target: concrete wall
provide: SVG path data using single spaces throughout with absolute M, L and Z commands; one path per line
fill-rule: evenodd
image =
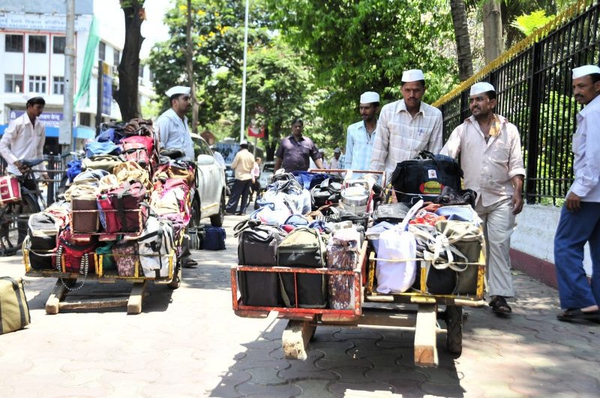
M 557 207 L 536 205 L 525 205 L 524 209 L 517 219 L 517 225 L 511 240 L 511 258 L 513 266 L 552 286 L 556 286 L 556 281 L 554 273 L 554 236 L 559 219 L 561 209 Z M 586 244 L 584 266 L 588 275 L 591 275 L 591 262 L 588 245 Z

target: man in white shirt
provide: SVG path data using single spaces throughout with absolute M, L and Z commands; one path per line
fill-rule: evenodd
M 6 161 L 8 165 L 8 172 L 15 175 L 20 175 L 29 171 L 28 167 L 21 164 L 20 160 L 30 160 L 43 158 L 43 150 L 45 143 L 45 127 L 39 122 L 39 117 L 43 112 L 45 105 L 45 100 L 38 96 L 29 99 L 26 104 L 26 112 L 21 116 L 10 122 L 0 141 L 0 154 Z M 48 179 L 45 164 L 41 163 L 36 169 L 41 171 L 40 177 Z M 27 188 L 34 189 L 38 188 L 32 180 L 32 186 Z
M 403 99 L 383 106 L 378 120 L 375 139 L 373 146 L 370 164 L 370 170 L 377 171 L 385 171 L 389 178 L 396 167 L 397 163 L 415 158 L 420 152 L 424 150 L 437 154 L 442 147 L 443 140 L 442 133 L 443 121 L 441 111 L 421 101 L 426 89 L 424 75 L 420 69 L 403 71 L 401 90 Z
M 159 133 L 161 149 L 178 149 L 184 152 L 189 161 L 195 161 L 194 151 L 194 147 L 188 126 L 188 120 L 186 114 L 191 109 L 190 94 L 191 88 L 182 86 L 174 86 L 165 93 L 170 99 L 171 108 L 159 116 L 155 123 Z
M 461 154 L 461 167 L 464 173 L 464 186 L 477 192 L 476 212 L 483 221 L 487 244 L 486 250 L 488 287 L 487 292 L 491 299 L 489 305 L 493 311 L 499 314 L 510 314 L 512 310 L 505 298 L 515 296 L 510 265 L 510 238 L 514 228 L 516 215 L 520 213 L 523 207 L 522 190 L 525 171 L 522 155 L 520 135 L 516 126 L 510 123 L 504 117 L 493 113 L 497 102 L 495 89 L 489 82 L 475 83 L 471 88 L 469 100 L 472 115 L 453 131 L 448 141 L 440 153 L 456 159 Z
M 226 214 L 244 215 L 247 208 L 250 190 L 253 178 L 252 171 L 254 169 L 255 161 L 254 155 L 248 151 L 249 144 L 245 141 L 240 144 L 240 149 L 236 155 L 230 167 L 235 171 L 235 179 L 230 199 L 226 207 Z M 240 198 L 242 199 L 240 210 L 236 212 Z
M 362 120 L 349 126 L 347 130 L 346 147 L 345 168 L 352 170 L 369 170 L 370 166 L 373 144 L 375 140 L 377 123 L 377 113 L 380 103 L 380 97 L 378 93 L 369 91 L 362 94 L 360 98 L 359 109 Z M 364 176 L 359 177 L 364 178 Z
M 600 68 L 596 65 L 586 65 L 572 70 L 572 82 L 574 97 L 577 102 L 585 106 L 577 115 L 577 129 L 573 139 L 572 147 L 574 154 L 573 170 L 575 179 L 568 192 L 561 214 L 554 241 L 554 254 L 561 307 L 564 311 L 556 316 L 559 321 L 573 322 L 582 320 L 600 322 L 600 146 Z M 585 243 L 588 242 L 592 263 L 591 285 L 589 282 L 583 264 Z

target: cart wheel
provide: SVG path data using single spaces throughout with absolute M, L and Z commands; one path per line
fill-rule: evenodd
M 444 319 L 447 327 L 447 338 L 446 342 L 447 350 L 451 353 L 460 356 L 462 352 L 462 325 L 463 327 L 462 307 L 453 305 L 448 305 L 445 311 L 445 315 Z
M 173 278 L 171 282 L 167 284 L 168 287 L 173 290 L 179 288 L 181 283 L 182 275 L 182 268 L 179 264 L 179 260 L 178 263 L 174 272 Z

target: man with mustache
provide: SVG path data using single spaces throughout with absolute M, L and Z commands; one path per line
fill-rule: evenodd
M 476 211 L 482 220 L 487 243 L 486 254 L 487 292 L 491 299 L 489 306 L 496 314 L 509 314 L 513 311 L 505 299 L 515 295 L 510 267 L 510 238 L 515 226 L 515 218 L 523 208 L 522 190 L 525 171 L 522 155 L 520 135 L 517 127 L 502 116 L 493 113 L 497 102 L 495 89 L 490 83 L 482 82 L 473 85 L 470 90 L 469 102 L 472 115 L 453 131 L 448 141 L 442 149 L 441 154 L 456 158 L 460 155 L 461 167 L 464 173 L 464 186 L 477 192 Z
M 349 126 L 347 130 L 345 168 L 353 170 L 369 170 L 373 145 L 375 140 L 377 123 L 377 113 L 380 103 L 380 95 L 375 92 L 369 91 L 363 93 L 360 97 L 359 110 L 362 120 Z M 336 147 L 336 152 L 340 149 Z
M 596 65 L 587 65 L 572 69 L 572 84 L 575 101 L 586 106 L 576 115 L 577 129 L 573 138 L 572 148 L 574 155 L 573 169 L 575 178 L 566 197 L 566 202 L 562 208 L 554 242 L 554 254 L 561 307 L 565 310 L 556 316 L 558 320 L 567 322 L 584 321 L 600 322 L 600 182 L 600 68 Z M 592 265 L 591 286 L 588 280 L 583 264 L 585 243 L 589 243 Z
M 442 133 L 442 125 L 443 121 L 441 111 L 421 101 L 426 89 L 424 75 L 420 69 L 403 71 L 401 87 L 402 99 L 383 106 L 380 114 L 373 145 L 370 166 L 370 170 L 377 171 L 385 171 L 389 178 L 396 167 L 397 163 L 415 158 L 421 151 L 426 150 L 437 154 L 442 147 L 443 140 Z
M 169 97 L 171 108 L 160 115 L 156 121 L 156 124 L 159 136 L 161 149 L 177 149 L 182 151 L 185 155 L 186 160 L 195 161 L 194 152 L 194 147 L 188 126 L 188 119 L 186 114 L 191 108 L 190 94 L 191 90 L 190 87 L 180 86 L 174 86 L 164 93 Z M 180 258 L 180 262 L 182 266 L 187 268 L 196 266 L 197 262 L 191 258 L 191 253 L 189 247 L 189 236 L 186 234 L 182 243 L 182 252 Z

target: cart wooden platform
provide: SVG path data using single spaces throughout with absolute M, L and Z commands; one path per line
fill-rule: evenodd
M 241 265 L 231 267 L 232 299 L 234 312 L 241 317 L 266 317 L 272 312 L 277 312 L 277 317 L 290 320 L 282 336 L 282 345 L 286 357 L 292 359 L 307 359 L 307 345 L 314 334 L 317 326 L 322 325 L 353 327 L 365 327 L 394 328 L 414 331 L 414 363 L 418 366 L 430 367 L 438 365 L 437 333 L 446 333 L 446 348 L 452 353 L 458 356 L 462 351 L 463 306 L 478 307 L 483 305 L 485 262 L 482 252 L 479 263 L 470 265 L 478 267 L 476 294 L 462 296 L 415 293 L 385 294 L 376 293 L 374 288 L 375 272 L 375 255 L 364 241 L 357 269 L 347 271 L 318 268 L 260 267 Z M 315 273 L 330 275 L 352 275 L 353 281 L 354 300 L 349 310 L 276 307 L 259 307 L 245 305 L 238 294 L 237 277 L 240 272 Z M 425 291 L 426 262 L 421 260 L 421 291 Z M 443 320 L 446 325 L 445 329 L 440 326 L 439 320 Z
M 102 255 L 97 255 L 95 260 L 96 268 L 93 274 L 84 275 L 72 272 L 61 272 L 57 270 L 36 270 L 31 268 L 28 259 L 28 250 L 24 244 L 23 257 L 27 276 L 57 278 L 56 283 L 45 305 L 46 314 L 57 314 L 62 310 L 91 309 L 98 309 L 120 307 L 126 306 L 128 314 L 140 314 L 146 289 L 149 283 L 163 284 L 172 289 L 177 289 L 180 285 L 182 274 L 181 268 L 173 251 L 169 257 L 169 266 L 168 276 L 157 278 L 148 278 L 143 276 L 140 265 L 138 260 L 134 276 L 121 276 L 117 274 L 104 272 L 98 264 L 102 264 Z M 65 301 L 66 297 L 69 293 L 78 291 L 87 282 L 106 284 L 114 284 L 118 282 L 124 282 L 133 283 L 129 296 L 125 298 L 119 297 L 108 297 L 83 299 L 72 301 Z

